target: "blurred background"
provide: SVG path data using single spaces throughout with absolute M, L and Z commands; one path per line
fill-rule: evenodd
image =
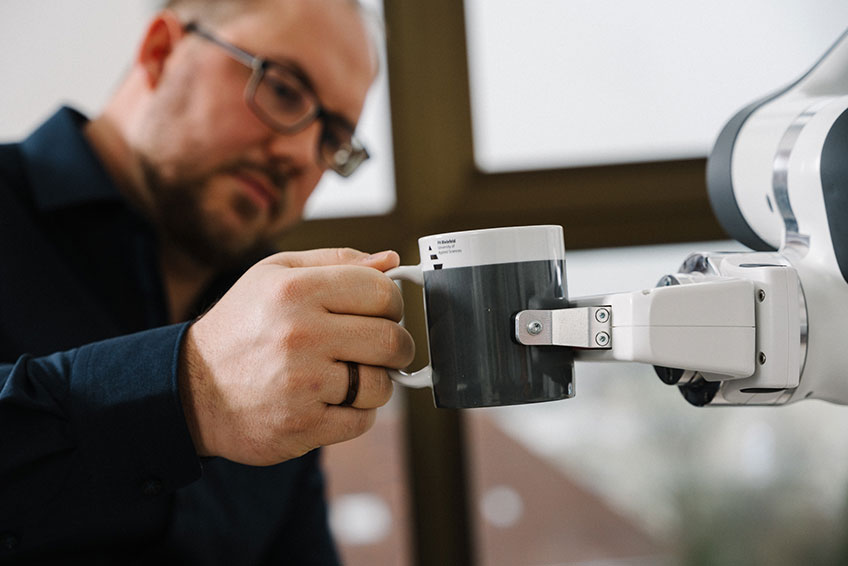
M 425 234 L 495 226 L 553 223 L 565 226 L 569 295 L 576 296 L 653 287 L 663 274 L 674 272 L 689 252 L 743 249 L 725 237 L 709 209 L 704 178 L 705 159 L 722 125 L 741 107 L 798 79 L 848 27 L 848 3 L 827 0 L 717 1 L 705 3 L 562 0 L 435 0 L 413 2 L 366 0 L 379 32 L 383 66 L 358 129 L 374 158 L 347 182 L 326 177 L 309 206 L 307 222 L 279 243 L 285 249 L 348 245 L 370 250 L 396 248 L 406 263 L 417 263 L 416 239 Z M 694 408 L 656 378 L 651 367 L 634 364 L 578 364 L 575 399 L 530 406 L 465 411 L 435 410 L 429 391 L 397 391 L 372 431 L 358 440 L 325 449 L 332 525 L 347 564 L 448 565 L 824 565 L 848 563 L 848 409 L 816 401 L 775 408 Z M 148 18 L 160 5 L 155 0 L 5 0 L 0 7 L 0 64 L 5 87 L 0 90 L 0 141 L 20 138 L 63 103 L 95 115 L 127 67 Z M 427 363 L 419 288 L 404 289 L 408 324 L 420 345 L 415 367 Z

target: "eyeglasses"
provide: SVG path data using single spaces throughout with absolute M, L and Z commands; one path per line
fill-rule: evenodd
M 252 69 L 252 74 L 244 92 L 246 102 L 253 112 L 270 127 L 285 134 L 295 134 L 317 120 L 321 120 L 322 128 L 318 149 L 319 159 L 341 176 L 348 177 L 369 157 L 368 152 L 354 134 L 354 127 L 343 117 L 324 109 L 306 77 L 295 68 L 259 57 L 221 39 L 192 22 L 184 26 L 186 32 L 193 33 L 223 48 L 234 59 Z

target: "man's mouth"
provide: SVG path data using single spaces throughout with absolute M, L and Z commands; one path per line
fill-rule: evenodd
M 262 173 L 250 171 L 251 172 L 239 171 L 232 174 L 238 180 L 240 185 L 243 189 L 244 194 L 261 210 L 272 210 L 278 207 L 281 196 L 281 192 L 279 188 L 275 186 L 269 178 Z

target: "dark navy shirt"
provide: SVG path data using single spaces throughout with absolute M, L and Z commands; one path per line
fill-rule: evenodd
M 158 264 L 156 238 L 147 223 L 126 204 L 81 132 L 86 118 L 64 107 L 21 144 L 0 145 L 0 563 L 34 560 L 49 563 L 148 563 L 152 561 L 209 564 L 334 564 L 338 561 L 328 530 L 317 451 L 273 467 L 253 468 L 218 459 L 198 459 L 183 416 L 177 385 L 178 353 L 188 323 L 170 325 Z M 231 274 L 216 282 L 197 306 L 198 313 L 235 281 Z

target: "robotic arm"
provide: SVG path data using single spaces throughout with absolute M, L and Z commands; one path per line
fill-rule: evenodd
M 731 236 L 758 252 L 691 254 L 675 274 L 663 276 L 657 288 L 605 296 L 572 299 L 573 308 L 548 311 L 523 311 L 515 317 L 515 339 L 526 345 L 557 345 L 575 348 L 576 359 L 634 361 L 653 364 L 664 383 L 678 386 L 685 398 L 694 405 L 777 405 L 811 397 L 848 405 L 848 334 L 842 321 L 848 321 L 848 35 L 847 31 L 813 68 L 793 85 L 743 109 L 723 127 L 708 162 L 707 177 L 710 200 L 718 219 Z

